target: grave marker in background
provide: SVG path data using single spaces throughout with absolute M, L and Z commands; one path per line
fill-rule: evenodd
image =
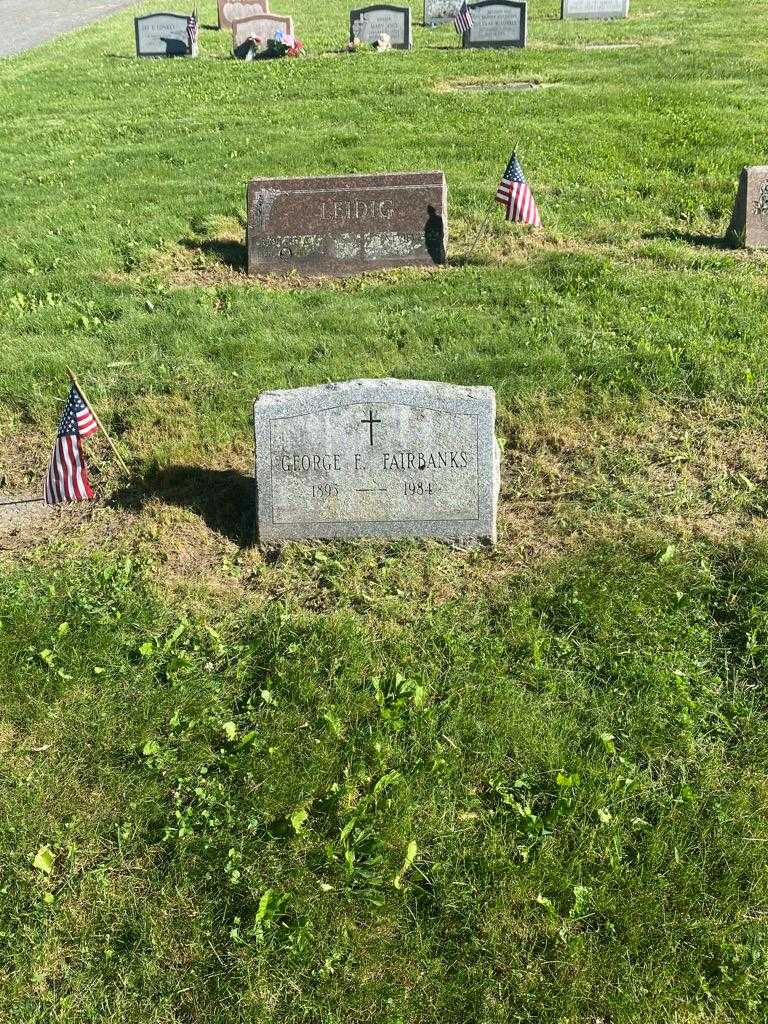
M 466 387 L 432 382 L 387 379 L 355 381 L 264 393 L 254 404 L 258 541 L 264 546 L 294 539 L 346 539 L 358 537 L 433 537 L 447 540 L 495 542 L 497 505 L 500 480 L 500 454 L 495 435 L 495 393 L 488 387 Z
M 293 22 L 290 16 L 271 14 L 257 14 L 252 17 L 234 21 L 232 25 L 233 39 L 233 52 L 237 52 L 240 47 L 252 36 L 260 39 L 264 42 L 275 37 L 277 32 L 281 31 L 286 34 L 293 35 Z
M 463 48 L 490 48 L 525 47 L 527 40 L 527 3 L 523 0 L 483 0 L 470 6 L 473 24 L 463 35 Z
M 456 14 L 461 6 L 462 0 L 424 0 L 424 25 L 428 27 L 434 27 L 438 25 L 452 22 Z
M 137 57 L 158 57 L 195 56 L 192 50 L 188 34 L 188 16 L 166 13 L 158 13 L 134 18 Z
M 314 275 L 346 275 L 377 269 L 406 266 L 431 266 L 444 263 L 447 237 L 447 188 L 443 172 L 423 172 L 280 179 L 254 179 L 248 183 L 247 198 L 248 223 L 247 230 L 248 272 Z
M 629 9 L 629 0 L 561 0 L 561 18 L 591 19 L 627 18 Z
M 411 23 L 411 8 L 383 4 L 350 11 L 350 42 L 356 39 L 369 44 L 374 43 L 382 33 L 390 36 L 393 49 L 410 49 L 412 44 Z
M 235 21 L 250 18 L 265 13 L 269 13 L 269 0 L 244 0 L 244 2 L 233 2 L 233 0 L 218 0 L 218 29 L 230 29 Z
M 749 248 L 768 248 L 768 166 L 748 166 L 741 173 L 737 196 L 731 221 L 727 234 L 728 239 L 734 244 L 739 244 Z

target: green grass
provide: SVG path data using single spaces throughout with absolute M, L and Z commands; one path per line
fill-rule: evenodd
M 203 29 L 199 61 L 135 61 L 130 11 L 0 64 L 4 132 L 0 141 L 0 488 L 37 493 L 71 364 L 127 456 L 133 476 L 123 481 L 101 441 L 88 442 L 100 502 L 0 536 L 0 1019 L 11 1024 L 229 1024 L 233 1022 L 451 1024 L 753 1024 L 768 1013 L 767 643 L 766 258 L 722 246 L 741 166 L 765 161 L 765 2 L 634 1 L 627 22 L 560 23 L 559 0 L 532 0 L 527 51 L 461 52 L 451 29 L 416 30 L 413 53 L 344 55 L 349 3 L 280 0 L 312 54 L 307 60 L 253 65 L 228 60 L 226 35 Z M 264 389 L 383 374 L 494 386 L 505 458 L 498 547 L 469 553 L 431 544 L 290 545 L 272 562 L 249 545 L 250 403 Z M 249 176 L 443 168 L 449 184 L 449 266 L 438 272 L 404 271 L 324 284 L 250 282 L 243 273 L 244 193 Z M 511 148 L 517 147 L 545 219 L 539 236 L 505 224 L 491 196 Z M 539 90 L 458 92 L 452 81 L 540 80 Z M 471 244 L 488 211 L 492 218 L 474 253 Z M 201 24 L 214 24 L 214 4 L 203 3 Z
M 37 567 L 10 573 L 3 582 L 0 657 L 6 668 L 4 871 L 0 924 L 6 970 L 0 1003 L 6 1020 L 435 1021 L 756 1020 L 768 1007 L 768 935 L 763 914 L 768 876 L 764 765 L 768 750 L 763 682 L 766 669 L 768 553 L 763 547 L 681 559 L 638 545 L 623 551 L 604 548 L 561 564 L 537 581 L 510 575 L 480 601 L 459 601 L 400 617 L 389 609 L 363 616 L 340 585 L 332 611 L 318 616 L 287 600 L 257 612 L 193 618 L 159 602 L 136 565 L 95 558 L 40 577 Z M 42 844 L 57 857 L 49 876 L 30 864 Z M 385 579 L 393 556 L 368 557 L 365 570 Z M 343 577 L 343 563 L 322 562 L 328 581 Z

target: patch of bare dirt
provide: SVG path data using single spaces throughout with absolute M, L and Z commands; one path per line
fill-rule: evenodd
M 472 93 L 481 92 L 504 92 L 529 91 L 544 88 L 552 88 L 560 83 L 542 82 L 538 79 L 516 80 L 493 80 L 478 78 L 462 78 L 460 79 L 451 79 L 439 82 L 434 85 L 434 91 L 439 93 L 464 92 Z
M 479 224 L 458 220 L 451 224 L 453 241 L 447 262 L 448 268 L 474 264 L 494 266 L 523 265 L 545 253 L 588 253 L 609 257 L 618 264 L 658 263 L 659 258 L 652 248 L 653 242 L 666 241 L 685 244 L 687 248 L 680 248 L 680 263 L 686 265 L 686 252 L 693 261 L 700 252 L 719 252 L 729 260 L 753 267 L 761 277 L 768 274 L 768 256 L 763 253 L 730 247 L 719 234 L 704 235 L 661 228 L 653 235 L 616 240 L 607 239 L 602 235 L 575 239 L 558 237 L 543 230 L 499 231 L 497 225 L 486 225 L 482 231 Z M 199 287 L 214 288 L 233 286 L 281 291 L 330 290 L 352 293 L 378 282 L 443 272 L 441 267 L 402 268 L 376 271 L 347 278 L 252 276 L 211 254 L 199 259 L 186 247 L 178 246 L 160 253 L 138 274 L 107 274 L 109 280 L 122 283 L 159 277 L 172 287 L 185 288 Z M 220 238 L 221 243 L 235 244 L 232 238 Z
M 569 409 L 542 401 L 505 416 L 498 426 L 505 448 L 499 514 L 499 541 L 495 549 L 464 550 L 435 543 L 289 544 L 277 555 L 264 556 L 254 544 L 254 498 L 250 450 L 230 452 L 213 466 L 177 465 L 159 469 L 145 478 L 105 483 L 103 500 L 53 511 L 43 523 L 24 523 L 12 537 L 0 537 L 0 559 L 10 561 L 22 556 L 66 559 L 77 553 L 99 549 L 126 552 L 153 566 L 158 584 L 203 608 L 212 600 L 222 606 L 284 600 L 298 603 L 310 610 L 330 610 L 342 603 L 364 612 L 379 609 L 393 616 L 408 615 L 415 605 L 438 606 L 461 595 L 480 593 L 511 573 L 539 568 L 556 558 L 599 541 L 618 545 L 646 534 L 674 541 L 738 542 L 764 533 L 768 502 L 768 444 L 761 424 L 744 422 L 740 409 L 709 401 L 685 406 L 653 402 L 617 410 L 615 404 L 603 411 L 575 403 Z

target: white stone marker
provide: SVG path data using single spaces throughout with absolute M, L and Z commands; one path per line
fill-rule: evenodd
M 618 18 L 628 18 L 629 6 L 629 0 L 561 0 L 561 18 L 601 19 Z
M 265 546 L 293 539 L 346 539 L 358 537 L 431 537 L 448 540 L 495 543 L 497 506 L 500 483 L 500 454 L 495 435 L 495 394 L 491 388 L 391 379 L 370 379 L 264 393 L 254 404 L 258 541 Z

